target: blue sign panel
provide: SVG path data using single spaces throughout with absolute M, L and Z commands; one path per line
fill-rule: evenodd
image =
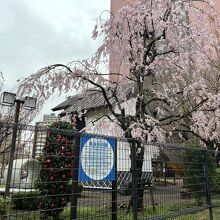
M 115 178 L 115 166 L 114 162 L 115 148 L 115 139 L 111 138 L 96 138 L 95 136 L 87 135 L 83 135 L 80 139 L 80 153 L 79 176 L 79 181 L 110 180 L 114 180 Z

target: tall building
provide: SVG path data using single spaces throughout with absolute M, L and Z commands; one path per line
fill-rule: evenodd
M 133 5 L 134 4 L 139 1 L 137 0 L 111 0 L 111 9 L 110 9 L 113 14 L 115 14 L 118 10 L 124 6 L 131 4 Z
M 41 123 L 40 126 L 45 126 L 49 125 L 54 122 L 58 121 L 60 119 L 54 114 L 56 113 L 50 113 L 52 114 L 47 114 L 43 116 L 43 121 L 38 123 Z
M 121 62 L 121 60 L 118 60 L 115 55 L 110 53 L 110 57 L 109 62 L 110 73 L 116 73 L 123 72 L 123 75 L 128 75 L 129 73 L 129 69 L 127 65 Z M 111 0 L 110 9 L 110 10 L 112 14 L 116 14 L 118 10 L 122 8 L 124 6 L 131 4 L 131 5 L 135 5 L 138 0 Z M 109 79 L 112 82 L 120 82 L 121 78 L 122 77 L 116 74 L 110 74 Z
M 37 122 L 36 121 L 35 128 L 34 142 L 33 149 L 32 158 L 38 157 L 41 152 L 46 141 L 46 137 L 47 135 L 46 130 L 48 126 L 52 124 L 52 123 L 60 120 L 60 118 L 54 113 L 50 113 L 52 114 L 47 114 L 43 116 L 43 121 Z

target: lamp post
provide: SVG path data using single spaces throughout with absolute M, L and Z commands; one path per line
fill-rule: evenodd
M 18 126 L 20 110 L 22 104 L 24 107 L 24 109 L 31 110 L 35 109 L 36 105 L 36 99 L 32 97 L 28 97 L 26 96 L 23 100 L 17 99 L 16 98 L 16 94 L 7 92 L 3 92 L 1 96 L 1 104 L 6 106 L 10 106 L 10 107 L 16 104 L 15 114 L 13 130 L 12 136 L 12 140 L 10 149 L 10 153 L 9 160 L 7 177 L 6 181 L 5 196 L 9 196 L 10 192 L 11 179 L 13 166 L 14 154 L 15 154 L 16 142 Z

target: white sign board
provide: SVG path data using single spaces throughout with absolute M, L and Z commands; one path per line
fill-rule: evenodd
M 114 165 L 115 157 L 115 140 L 112 138 L 97 138 L 90 135 L 83 135 L 80 139 L 80 153 L 79 176 L 79 181 L 110 180 L 114 180 L 115 178 L 115 163 Z

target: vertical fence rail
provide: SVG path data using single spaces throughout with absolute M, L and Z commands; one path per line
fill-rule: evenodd
M 208 206 L 209 212 L 209 214 L 210 220 L 213 220 L 213 211 L 211 197 L 210 181 L 209 176 L 209 169 L 207 155 L 209 153 L 207 149 L 204 149 L 204 170 L 205 184 L 205 188 L 206 202 Z
M 137 184 L 137 169 L 136 152 L 136 147 L 137 143 L 133 141 L 131 143 L 131 165 L 132 181 L 132 204 L 133 216 L 133 220 L 137 220 L 138 218 L 138 201 Z
M 115 178 L 112 182 L 112 220 L 117 220 L 117 141 L 116 141 L 114 156 L 115 174 Z
M 32 153 L 32 159 L 35 159 L 36 155 L 37 140 L 38 127 L 36 125 L 34 132 L 33 146 Z
M 73 148 L 72 163 L 71 167 L 72 177 L 71 197 L 71 216 L 70 220 L 76 220 L 77 218 L 77 213 L 78 195 L 77 191 L 78 187 L 78 180 L 79 162 L 79 157 L 80 139 L 80 135 L 77 135 L 73 138 L 75 139 L 73 143 Z

